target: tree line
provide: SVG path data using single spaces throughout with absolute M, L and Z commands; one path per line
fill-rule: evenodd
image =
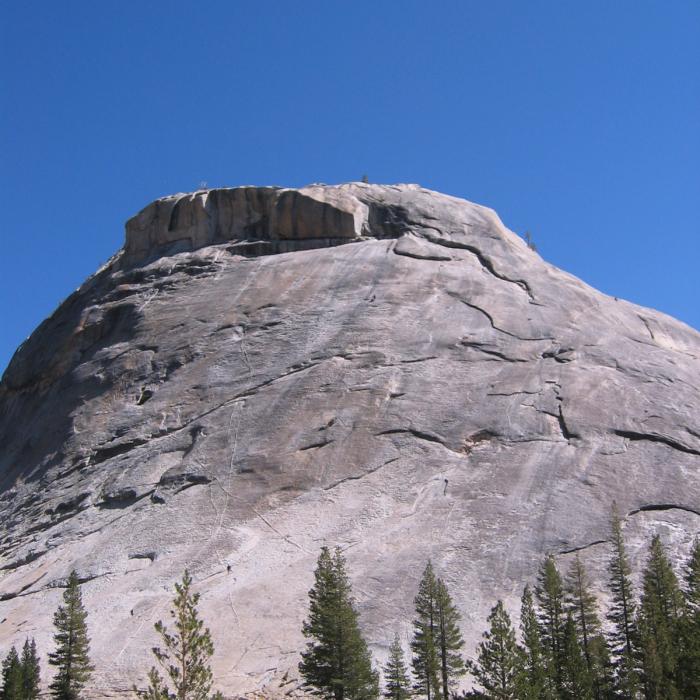
M 55 650 L 49 653 L 49 663 L 57 668 L 49 688 L 53 697 L 62 700 L 75 700 L 80 697 L 80 692 L 94 670 L 89 659 L 89 639 L 87 633 L 87 613 L 83 605 L 77 573 L 73 570 L 68 579 L 66 588 L 63 595 L 63 604 L 59 606 L 54 615 L 54 633 Z M 13 646 L 4 659 L 2 665 L 2 685 L 0 691 L 0 700 L 35 700 L 40 695 L 40 666 L 34 639 L 26 639 L 20 656 Z
M 635 591 L 618 512 L 613 505 L 610 528 L 612 551 L 608 566 L 609 606 L 602 617 L 585 568 L 577 555 L 563 577 L 551 554 L 543 559 L 534 586 L 526 585 L 522 593 L 518 635 L 502 600 L 493 606 L 474 659 L 464 658 L 459 614 L 445 583 L 427 562 L 415 598 L 409 661 L 397 633 L 382 670 L 383 687 L 360 626 L 343 551 L 322 547 L 309 596 L 309 610 L 301 632 L 309 640 L 301 655 L 299 669 L 305 691 L 327 700 L 406 700 L 419 697 L 428 700 L 483 698 L 498 700 L 680 700 L 700 698 L 700 539 L 696 540 L 680 581 L 657 534 L 652 537 L 639 597 Z M 192 578 L 186 569 L 172 601 L 170 629 L 161 620 L 154 625 L 162 644 L 151 649 L 155 659 L 145 690 L 133 687 L 134 696 L 143 700 L 224 700 L 220 692 L 211 694 L 214 681 L 210 663 L 215 648 L 210 633 L 197 613 L 199 594 L 192 591 Z M 78 576 L 73 570 L 54 618 L 54 650 L 49 655 L 49 663 L 57 668 L 49 687 L 53 700 L 81 700 L 94 669 L 90 661 L 86 611 L 82 603 Z M 0 700 L 34 700 L 39 697 L 40 667 L 34 640 L 27 639 L 20 654 L 13 646 L 2 661 Z M 467 673 L 477 688 L 460 695 L 455 689 Z
M 700 699 L 700 538 L 695 542 L 680 581 L 657 534 L 652 537 L 639 597 L 635 592 L 619 514 L 613 504 L 610 526 L 611 555 L 608 564 L 609 605 L 602 618 L 586 569 L 577 554 L 564 576 L 560 573 L 553 555 L 546 556 L 539 568 L 534 586 L 525 585 L 521 598 L 519 635 L 502 600 L 493 605 L 474 659 L 465 659 L 458 612 L 443 580 L 436 576 L 430 561 L 425 568 L 415 598 L 409 661 L 396 634 L 383 670 L 383 690 L 361 633 L 342 551 L 323 548 L 317 564 L 304 635 L 310 639 L 299 667 L 306 689 L 325 700 L 373 700 L 381 694 L 388 700 L 406 700 L 412 697 L 441 700 L 458 697 L 503 700 L 675 700 Z M 455 691 L 463 676 L 469 675 L 476 688 L 460 695 Z
M 162 646 L 155 646 L 151 649 L 157 663 L 148 672 L 148 684 L 145 689 L 133 688 L 134 695 L 143 700 L 224 700 L 220 692 L 210 695 L 213 679 L 210 663 L 214 648 L 210 633 L 199 616 L 197 609 L 200 595 L 192 590 L 192 578 L 186 569 L 182 581 L 175 584 L 175 594 L 171 608 L 172 630 L 159 620 L 154 626 L 161 639 Z M 90 660 L 89 653 L 90 642 L 87 626 L 87 611 L 83 605 L 77 572 L 70 573 L 62 602 L 54 615 L 54 636 L 55 650 L 49 653 L 49 663 L 57 668 L 49 687 L 52 700 L 83 700 L 87 697 L 85 689 L 95 669 Z M 25 641 L 21 656 L 13 646 L 2 662 L 2 684 L 0 688 L 0 700 L 36 700 L 40 693 L 40 668 L 34 639 Z

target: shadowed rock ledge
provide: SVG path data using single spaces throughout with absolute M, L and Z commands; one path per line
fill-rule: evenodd
M 253 255 L 277 253 L 336 245 L 361 240 L 370 234 L 369 206 L 351 193 L 350 188 L 311 186 L 299 190 L 270 187 L 245 187 L 209 190 L 166 197 L 150 204 L 126 223 L 125 261 L 135 263 L 156 255 L 196 249 L 225 242 L 233 242 L 232 251 Z

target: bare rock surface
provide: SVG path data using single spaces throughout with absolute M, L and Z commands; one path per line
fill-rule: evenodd
M 516 614 L 519 594 L 547 552 L 557 553 L 563 567 L 576 550 L 603 582 L 609 507 L 615 498 L 626 517 L 625 531 L 639 567 L 649 533 L 658 529 L 675 558 L 684 557 L 700 527 L 700 334 L 663 314 L 604 295 L 543 261 L 489 209 L 412 185 L 384 186 L 359 184 L 292 189 L 247 187 L 167 197 L 151 204 L 127 223 L 125 248 L 60 306 L 18 350 L 0 383 L 0 649 L 34 635 L 43 651 L 50 649 L 51 619 L 67 575 L 75 566 L 83 583 L 97 671 L 91 698 L 124 697 L 149 668 L 154 621 L 166 618 L 173 584 L 188 566 L 202 595 L 201 608 L 216 642 L 215 675 L 226 693 L 293 690 L 312 573 L 321 544 L 345 548 L 364 631 L 378 657 L 383 657 L 396 629 L 407 639 L 418 578 L 429 556 L 457 599 L 470 654 L 497 596 Z

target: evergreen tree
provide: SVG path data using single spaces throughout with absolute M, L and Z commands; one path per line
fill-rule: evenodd
M 440 687 L 438 679 L 440 671 L 440 665 L 438 645 L 438 632 L 439 618 L 437 598 L 437 582 L 430 560 L 424 571 L 414 603 L 416 614 L 414 622 L 414 634 L 411 646 L 413 654 L 412 663 L 415 680 L 414 687 L 415 691 L 426 696 L 428 700 L 440 700 Z
M 34 639 L 31 640 L 27 639 L 24 644 L 21 657 L 22 686 L 23 690 L 22 700 L 35 700 L 39 697 L 40 671 L 40 666 Z
M 0 700 L 22 700 L 23 696 L 22 675 L 22 670 L 19 656 L 15 647 L 13 645 L 3 661 L 2 666 L 2 687 L 0 691 Z
M 522 697 L 519 691 L 519 680 L 522 674 L 522 650 L 517 646 L 515 633 L 509 616 L 500 599 L 492 609 L 488 618 L 489 628 L 483 635 L 483 641 L 479 644 L 476 662 L 469 665 L 471 672 L 484 690 L 484 695 L 495 700 L 518 700 Z
M 68 583 L 63 595 L 63 605 L 58 607 L 53 620 L 56 630 L 54 636 L 56 650 L 49 654 L 49 663 L 58 669 L 49 687 L 54 700 L 79 700 L 82 696 L 82 690 L 90 678 L 93 670 L 89 657 L 89 639 L 87 631 L 87 613 L 83 605 L 77 573 L 73 570 L 68 579 Z
M 549 699 L 553 697 L 551 690 L 548 686 L 546 663 L 542 646 L 538 621 L 531 589 L 526 584 L 521 600 L 521 608 L 520 627 L 523 649 L 523 661 L 521 673 L 518 683 L 519 697 L 523 700 L 539 700 L 543 698 Z
M 638 636 L 635 622 L 636 610 L 631 579 L 631 570 L 627 556 L 622 530 L 622 525 L 616 503 L 612 503 L 611 530 L 612 555 L 608 567 L 611 598 L 607 618 L 610 624 L 610 632 L 609 636 L 615 687 L 618 696 L 626 700 L 632 700 L 638 697 L 639 687 L 639 679 L 636 659 L 637 655 L 637 640 Z
M 561 675 L 559 697 L 563 700 L 591 700 L 593 696 L 591 680 L 577 635 L 576 625 L 570 612 L 565 622 L 561 660 Z
M 644 681 L 647 697 L 653 700 L 681 698 L 677 685 L 678 664 L 680 654 L 679 641 L 681 637 L 681 624 L 684 602 L 676 577 L 657 534 L 652 537 L 649 558 L 643 577 L 643 593 L 640 606 L 640 627 L 644 666 Z
M 608 644 L 604 634 L 602 632 L 590 640 L 591 652 L 591 656 L 593 660 L 593 671 L 594 675 L 592 679 L 593 685 L 594 696 L 600 700 L 612 700 L 617 698 L 617 694 L 615 690 L 615 684 L 614 673 Z
M 186 569 L 181 582 L 175 584 L 175 595 L 170 613 L 173 620 L 174 632 L 169 632 L 161 620 L 153 626 L 162 639 L 163 648 L 153 646 L 152 651 L 159 666 L 165 671 L 170 683 L 164 678 L 156 667 L 152 667 L 148 675 L 149 684 L 146 690 L 134 689 L 138 697 L 147 700 L 206 700 L 209 696 L 213 682 L 210 660 L 214 652 L 214 647 L 209 630 L 199 617 L 197 607 L 200 595 L 192 591 L 192 578 Z M 222 700 L 220 693 L 215 693 L 212 700 Z
M 437 648 L 440 666 L 442 686 L 442 697 L 448 700 L 450 688 L 455 684 L 457 677 L 466 674 L 466 665 L 460 653 L 459 653 L 464 644 L 459 627 L 460 616 L 452 601 L 445 583 L 439 578 L 436 586 L 437 630 Z
M 691 553 L 685 578 L 685 606 L 682 624 L 682 650 L 679 662 L 679 687 L 682 697 L 689 698 L 700 698 L 700 537 L 695 542 Z
M 383 669 L 385 681 L 385 688 L 384 697 L 388 700 L 406 700 L 411 696 L 410 687 L 406 665 L 404 659 L 404 655 L 398 634 L 396 634 L 389 650 L 389 657 L 387 663 Z
M 309 593 L 310 603 L 309 616 L 303 627 L 304 636 L 311 639 L 302 655 L 299 669 L 307 687 L 313 694 L 329 700 L 371 700 L 379 695 L 378 675 L 372 668 L 370 653 L 359 629 L 358 616 L 353 603 L 350 585 L 343 556 L 338 548 L 332 556 L 327 547 L 322 547 L 315 573 L 315 583 Z
M 540 636 L 545 654 L 547 673 L 557 692 L 561 691 L 563 646 L 565 621 L 564 614 L 564 592 L 562 579 L 558 571 L 552 555 L 547 555 L 539 571 L 535 593 L 539 607 L 539 616 Z
M 587 671 L 590 678 L 595 700 L 601 700 L 611 694 L 611 680 L 608 676 L 609 662 L 609 656 L 606 643 L 601 631 L 601 626 L 597 611 L 597 599 L 591 591 L 589 579 L 580 559 L 577 554 L 570 567 L 567 579 L 567 606 L 575 624 L 578 641 L 584 656 Z

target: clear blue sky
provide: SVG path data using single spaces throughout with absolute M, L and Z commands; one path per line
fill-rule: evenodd
M 29 332 L 123 243 L 123 222 L 155 197 L 208 185 L 337 183 L 367 176 L 374 182 L 413 182 L 494 207 L 513 231 L 530 230 L 542 256 L 604 291 L 665 311 L 700 329 L 700 4 L 698 0 L 447 2 L 384 1 L 226 2 L 6 2 L 0 14 L 0 207 L 0 371 Z

